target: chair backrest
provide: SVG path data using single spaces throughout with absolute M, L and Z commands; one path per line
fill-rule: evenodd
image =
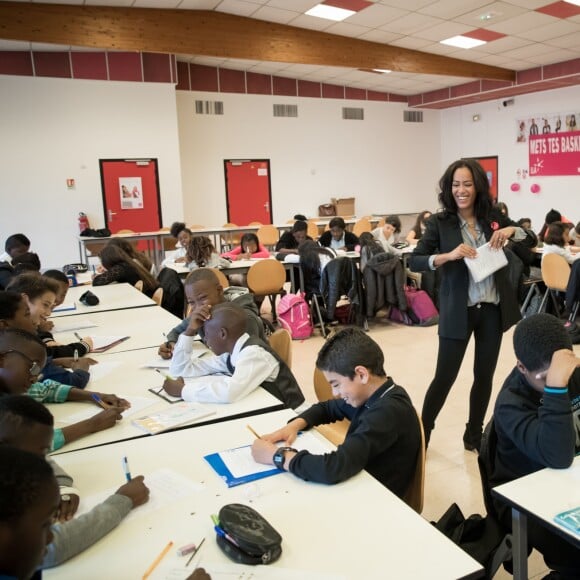
M 271 347 L 286 364 L 290 369 L 292 364 L 292 340 L 289 332 L 285 329 L 278 329 L 269 336 L 268 340 Z
M 275 259 L 264 259 L 258 261 L 249 268 L 247 275 L 247 283 L 250 290 L 257 295 L 266 295 L 278 293 L 282 288 L 286 280 L 286 271 L 283 265 Z
M 307 235 L 311 237 L 313 240 L 317 240 L 319 236 L 319 232 L 318 227 L 315 220 L 308 220 L 307 223 Z
M 122 229 L 115 233 L 118 234 L 131 234 L 135 233 L 134 230 L 128 229 Z
M 273 248 L 277 243 L 279 239 L 279 230 L 273 225 L 270 224 L 266 225 L 261 225 L 257 230 L 256 234 L 261 244 L 265 246 L 269 249 Z
M 109 240 L 103 241 L 97 241 L 85 242 L 85 249 L 89 252 L 91 256 L 96 257 L 100 254 L 100 252 L 107 244 Z
M 548 254 L 542 257 L 541 267 L 542 277 L 547 287 L 553 290 L 565 291 L 567 287 L 570 275 L 570 267 L 565 258 L 557 254 Z
M 384 218 L 380 218 L 377 222 L 375 227 L 377 228 L 382 227 L 385 225 L 385 220 Z
M 163 268 L 157 277 L 157 279 L 164 292 L 162 297 L 161 306 L 179 318 L 183 318 L 185 303 L 184 287 L 178 274 L 173 269 L 167 268 Z
M 242 234 L 239 232 L 236 233 L 222 232 L 221 237 L 223 246 L 227 246 L 230 248 L 235 245 L 240 244 Z M 240 227 L 234 223 L 226 223 L 221 227 L 231 229 Z
M 337 446 L 343 443 L 350 425 L 350 421 L 346 419 L 326 425 L 321 425 L 316 428 L 323 436 Z M 335 398 L 332 388 L 320 370 L 315 367 L 313 378 L 314 388 L 318 401 L 323 402 Z
M 314 370 L 313 381 L 315 393 L 319 402 L 327 401 L 336 397 L 333 392 L 330 384 L 325 377 L 323 373 L 320 369 L 316 368 Z
M 229 280 L 228 279 L 219 268 L 207 268 L 212 271 L 216 274 L 216 275 L 218 279 L 219 283 L 224 289 L 230 286 Z
M 372 227 L 370 222 L 368 218 L 364 217 L 356 222 L 353 227 L 353 233 L 358 237 L 363 233 L 372 231 Z
M 164 227 L 159 229 L 159 232 L 170 232 L 170 228 L 168 227 Z
M 205 229 L 205 226 L 203 225 L 198 224 L 194 224 L 189 226 L 189 229 L 193 231 L 194 230 L 198 230 Z
M 419 514 L 423 511 L 424 497 L 425 465 L 426 455 L 424 430 L 421 418 L 415 409 L 419 425 L 421 436 L 421 443 L 419 452 L 417 457 L 417 461 L 415 471 L 403 498 L 406 503 Z
M 143 280 L 139 280 L 135 283 L 134 287 L 141 292 L 143 292 Z
M 248 224 L 250 226 L 262 226 L 263 224 L 262 222 L 258 221 L 253 221 Z
M 163 247 L 164 251 L 172 251 L 176 250 L 176 247 L 177 243 L 176 239 L 171 236 L 164 236 L 162 239 Z
M 162 287 L 160 287 L 153 293 L 152 298 L 152 300 L 160 307 L 163 299 L 163 295 L 164 291 Z

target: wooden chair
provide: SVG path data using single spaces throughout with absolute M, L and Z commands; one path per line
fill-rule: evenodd
M 118 234 L 134 234 L 135 232 L 133 230 L 129 229 L 122 229 L 115 233 Z
M 307 235 L 311 237 L 313 240 L 317 240 L 319 238 L 319 234 L 318 225 L 316 224 L 316 220 L 308 220 L 307 223 Z
M 138 280 L 135 284 L 134 286 L 138 291 L 143 292 L 143 280 Z
M 194 224 L 189 226 L 189 229 L 193 231 L 196 230 L 200 230 L 205 229 L 205 226 L 203 225 L 198 224 Z
M 421 437 L 421 444 L 417 459 L 416 468 L 412 479 L 404 495 L 403 500 L 420 515 L 422 511 L 424 502 L 425 461 L 426 457 L 425 440 L 424 430 L 421 418 L 415 409 L 420 429 Z
M 162 239 L 163 246 L 163 250 L 166 251 L 172 251 L 176 250 L 176 247 L 177 243 L 176 239 L 171 236 L 164 236 Z
M 261 225 L 257 231 L 256 234 L 261 244 L 265 246 L 268 249 L 272 251 L 275 247 L 279 239 L 279 230 L 273 225 L 270 224 L 266 225 Z
M 230 286 L 229 280 L 221 270 L 217 268 L 207 268 L 212 271 L 216 274 L 216 275 L 218 279 L 219 283 L 224 289 Z
M 542 257 L 541 268 L 542 278 L 547 288 L 538 311 L 543 312 L 545 308 L 549 296 L 550 296 L 558 316 L 560 316 L 560 309 L 555 294 L 556 291 L 565 292 L 567 287 L 570 275 L 570 267 L 565 258 L 557 254 L 548 254 Z
M 372 231 L 372 227 L 370 222 L 368 218 L 364 217 L 356 222 L 353 227 L 353 232 L 358 238 L 363 233 Z
M 383 227 L 385 224 L 385 220 L 384 218 L 380 218 L 377 222 L 375 228 Z
M 290 369 L 292 364 L 292 341 L 290 333 L 285 329 L 280 328 L 270 335 L 269 339 L 269 344 L 271 347 L 286 364 Z
M 215 250 L 222 251 L 226 249 L 231 250 L 235 246 L 240 244 L 242 234 L 238 232 L 237 233 L 223 232 L 220 237 L 221 239 L 221 249 L 217 249 Z M 233 223 L 226 223 L 221 227 L 226 228 L 238 228 L 239 226 Z
M 258 296 L 268 296 L 271 306 L 273 321 L 277 321 L 275 302 L 276 295 L 285 293 L 283 287 L 286 280 L 286 271 L 283 265 L 275 259 L 264 259 L 258 261 L 249 268 L 247 275 L 247 284 L 251 292 Z
M 163 227 L 159 229 L 159 232 L 168 232 L 166 233 L 170 232 L 170 228 L 166 227 Z
M 264 224 L 261 222 L 257 221 L 253 221 L 248 224 L 250 226 L 261 226 Z
M 86 250 L 90 255 L 92 257 L 98 257 L 101 250 L 108 244 L 108 239 L 103 241 L 96 241 L 86 242 L 85 245 Z
M 343 443 L 350 424 L 348 418 L 341 421 L 326 425 L 317 426 L 316 429 L 327 439 L 337 446 Z M 325 378 L 323 373 L 317 368 L 315 368 L 313 378 L 314 388 L 318 401 L 323 402 L 335 398 L 337 398 L 332 391 L 332 387 Z
M 160 287 L 153 293 L 152 298 L 152 300 L 159 306 L 161 306 L 163 298 L 163 295 L 164 291 L 162 287 Z

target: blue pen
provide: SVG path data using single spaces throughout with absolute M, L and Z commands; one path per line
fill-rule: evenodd
M 216 532 L 219 536 L 223 537 L 234 545 L 239 547 L 238 543 L 222 528 L 218 525 L 215 525 L 214 528 Z
M 91 393 L 91 397 L 96 404 L 102 408 L 106 410 L 109 409 L 109 408 L 97 393 L 93 393 L 92 395 Z
M 129 466 L 127 456 L 122 457 L 122 462 L 123 468 L 127 482 L 130 482 L 132 478 L 131 475 Z

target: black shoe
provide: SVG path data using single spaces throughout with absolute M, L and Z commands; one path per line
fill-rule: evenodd
M 478 453 L 481 446 L 482 431 L 481 427 L 478 429 L 474 429 L 468 424 L 466 424 L 466 428 L 463 437 L 463 441 L 465 450 L 470 451 L 474 451 Z

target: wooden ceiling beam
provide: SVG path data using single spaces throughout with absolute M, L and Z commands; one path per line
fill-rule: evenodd
M 0 0 L 0 38 L 14 40 L 108 49 L 198 55 L 226 58 L 345 67 L 357 69 L 387 69 L 402 72 L 515 81 L 515 71 L 398 47 L 212 11 L 176 10 L 4 2 Z

